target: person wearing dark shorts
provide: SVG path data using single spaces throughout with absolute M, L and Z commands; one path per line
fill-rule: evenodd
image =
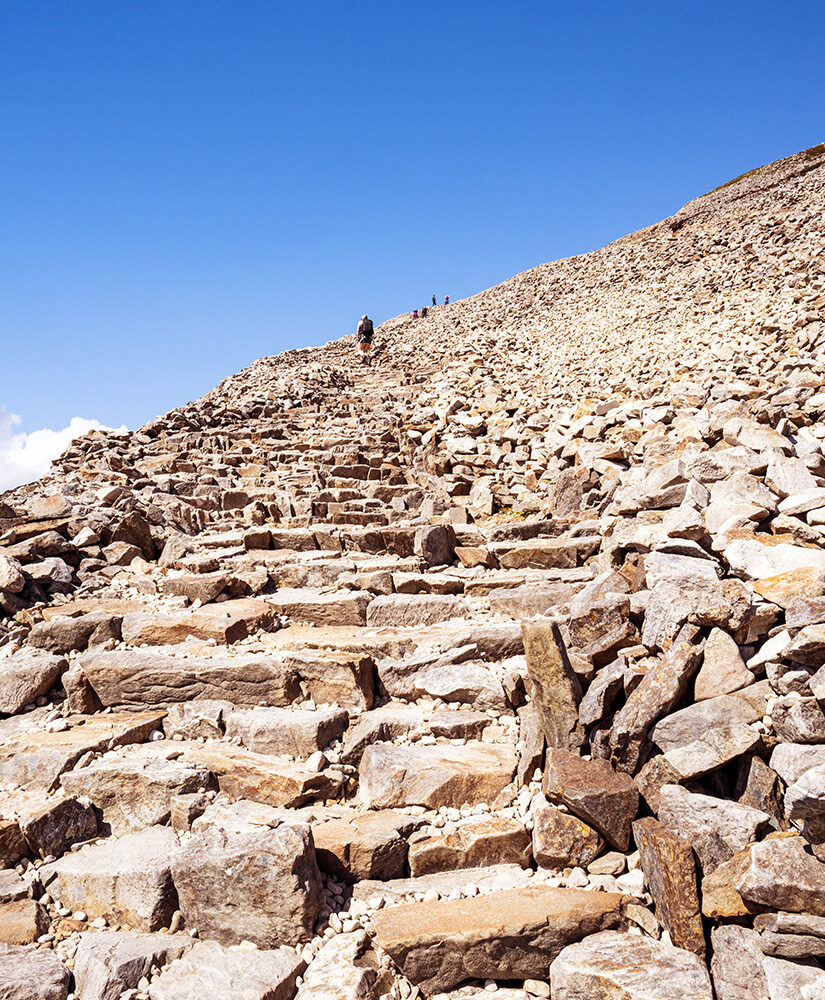
M 373 324 L 366 314 L 361 317 L 361 319 L 358 324 L 357 331 L 357 342 L 362 364 L 370 364 L 370 351 L 374 330 Z

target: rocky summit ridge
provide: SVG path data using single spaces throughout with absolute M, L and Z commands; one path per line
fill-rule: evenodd
M 0 496 L 0 996 L 22 1000 L 181 1000 L 406 1000 L 417 997 L 582 1000 L 814 1000 L 825 995 L 825 145 L 748 173 L 688 204 L 672 217 L 593 252 L 540 266 L 468 299 L 388 321 L 376 330 L 374 365 L 359 366 L 351 338 L 261 359 L 204 396 L 129 433 L 93 432 L 74 442 L 45 479 Z

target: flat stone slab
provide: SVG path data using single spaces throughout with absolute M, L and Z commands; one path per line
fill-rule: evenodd
M 171 655 L 160 651 L 143 649 L 85 653 L 80 659 L 80 666 L 103 706 L 130 708 L 166 705 L 194 700 L 220 700 L 244 707 L 263 705 L 285 706 L 301 695 L 299 681 L 294 670 L 285 665 L 282 658 L 255 654 L 212 656 L 197 656 Z
M 348 724 L 348 713 L 343 709 L 325 708 L 314 711 L 273 707 L 263 708 L 234 710 L 226 715 L 226 735 L 228 739 L 239 738 L 243 745 L 252 751 L 267 754 L 285 754 L 306 758 L 316 750 L 323 749 L 341 738 Z
M 150 985 L 148 993 L 151 1000 L 205 1000 L 209 998 L 236 998 L 240 1000 L 289 1000 L 294 996 L 296 979 L 305 968 L 305 963 L 286 947 L 275 950 L 233 950 L 225 948 L 215 941 L 203 941 L 197 943 L 186 955 L 176 960 Z
M 75 795 L 88 797 L 102 812 L 104 821 L 115 835 L 138 831 L 147 827 L 168 822 L 171 809 L 171 798 L 175 794 L 196 792 L 216 787 L 215 779 L 208 769 L 168 758 L 170 754 L 180 754 L 180 744 L 156 743 L 128 746 L 91 762 L 84 767 L 64 773 L 60 779 L 63 789 Z
M 69 729 L 61 732 L 39 731 L 19 734 L 0 746 L 0 781 L 27 787 L 47 789 L 54 787 L 62 773 L 69 769 L 87 751 L 104 751 L 118 746 L 145 741 L 151 731 L 161 728 L 164 712 L 147 711 L 68 717 Z
M 190 764 L 205 768 L 216 775 L 219 788 L 234 799 L 244 798 L 271 805 L 296 807 L 318 798 L 327 798 L 336 786 L 328 774 L 309 770 L 301 764 L 278 756 L 255 753 L 240 747 L 212 740 L 201 746 L 187 747 L 183 758 Z
M 427 994 L 447 990 L 471 978 L 520 979 L 546 979 L 552 963 L 564 946 L 595 932 L 623 926 L 622 906 L 624 897 L 619 894 L 537 886 L 532 886 L 461 900 L 411 904 L 380 910 L 372 916 L 376 939 L 406 976 Z
M 267 602 L 247 598 L 212 604 L 207 604 L 197 610 L 165 614 L 145 611 L 124 615 L 121 628 L 123 640 L 132 646 L 177 644 L 191 637 L 204 640 L 213 639 L 219 643 L 231 644 L 250 635 L 258 629 L 272 627 L 276 609 Z
M 461 598 L 450 595 L 422 594 L 395 594 L 376 597 L 367 608 L 366 622 L 370 627 L 389 626 L 406 626 L 425 625 L 469 617 L 471 613 L 470 605 Z
M 416 894 L 433 890 L 445 897 L 456 890 L 464 893 L 482 891 L 487 892 L 525 887 L 532 885 L 533 871 L 516 865 L 508 864 L 497 864 L 482 868 L 472 868 L 450 872 L 441 872 L 410 878 L 395 879 L 386 881 L 364 880 L 357 882 L 353 888 L 353 899 L 364 901 L 382 899 L 386 905 L 396 905 Z
M 409 852 L 410 875 L 415 876 L 439 871 L 472 868 L 497 863 L 514 863 L 527 868 L 531 859 L 531 835 L 521 823 L 513 818 L 482 815 L 462 821 L 454 831 L 432 834 L 411 844 Z
M 360 591 L 348 591 L 333 593 L 324 593 L 308 590 L 285 588 L 277 591 L 268 597 L 268 603 L 278 614 L 289 618 L 294 621 L 319 626 L 361 626 L 367 623 L 368 606 L 373 597 L 371 593 Z
M 651 938 L 607 930 L 565 947 L 553 963 L 550 970 L 551 995 L 554 1000 L 655 1000 L 713 1000 L 713 991 L 707 969 L 703 961 L 692 953 Z
M 359 769 L 361 802 L 368 808 L 377 809 L 419 805 L 435 808 L 442 806 L 458 807 L 465 803 L 492 802 L 498 794 L 512 779 L 517 763 L 515 748 L 508 745 L 497 745 L 473 742 L 460 746 L 426 746 L 400 747 L 387 743 L 374 744 L 364 751 Z

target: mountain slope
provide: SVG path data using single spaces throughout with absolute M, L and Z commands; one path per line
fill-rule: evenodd
M 689 203 L 672 217 L 591 253 L 539 266 L 468 299 L 380 325 L 372 367 L 359 366 L 351 338 L 259 360 L 206 394 L 128 434 L 95 432 L 75 442 L 44 480 L 2 495 L 0 514 L 0 931 L 0 976 L 25 985 L 52 977 L 65 998 L 70 972 L 79 998 L 104 974 L 115 993 L 169 1000 L 190 993 L 356 1000 L 479 997 L 490 979 L 505 1000 L 551 995 L 712 1000 L 746 979 L 754 1000 L 821 993 L 825 902 L 825 637 L 825 147 L 756 169 Z

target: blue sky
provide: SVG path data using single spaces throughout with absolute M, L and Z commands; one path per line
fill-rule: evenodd
M 0 7 L 0 449 L 3 413 L 21 416 L 9 441 L 41 428 L 64 429 L 74 416 L 133 427 L 205 391 L 258 356 L 342 336 L 365 310 L 378 321 L 426 303 L 434 293 L 460 299 L 541 262 L 589 250 L 676 211 L 685 201 L 750 168 L 825 140 L 825 89 L 822 72 L 825 3 L 801 2 L 614 2 L 333 2 L 4 0 Z

